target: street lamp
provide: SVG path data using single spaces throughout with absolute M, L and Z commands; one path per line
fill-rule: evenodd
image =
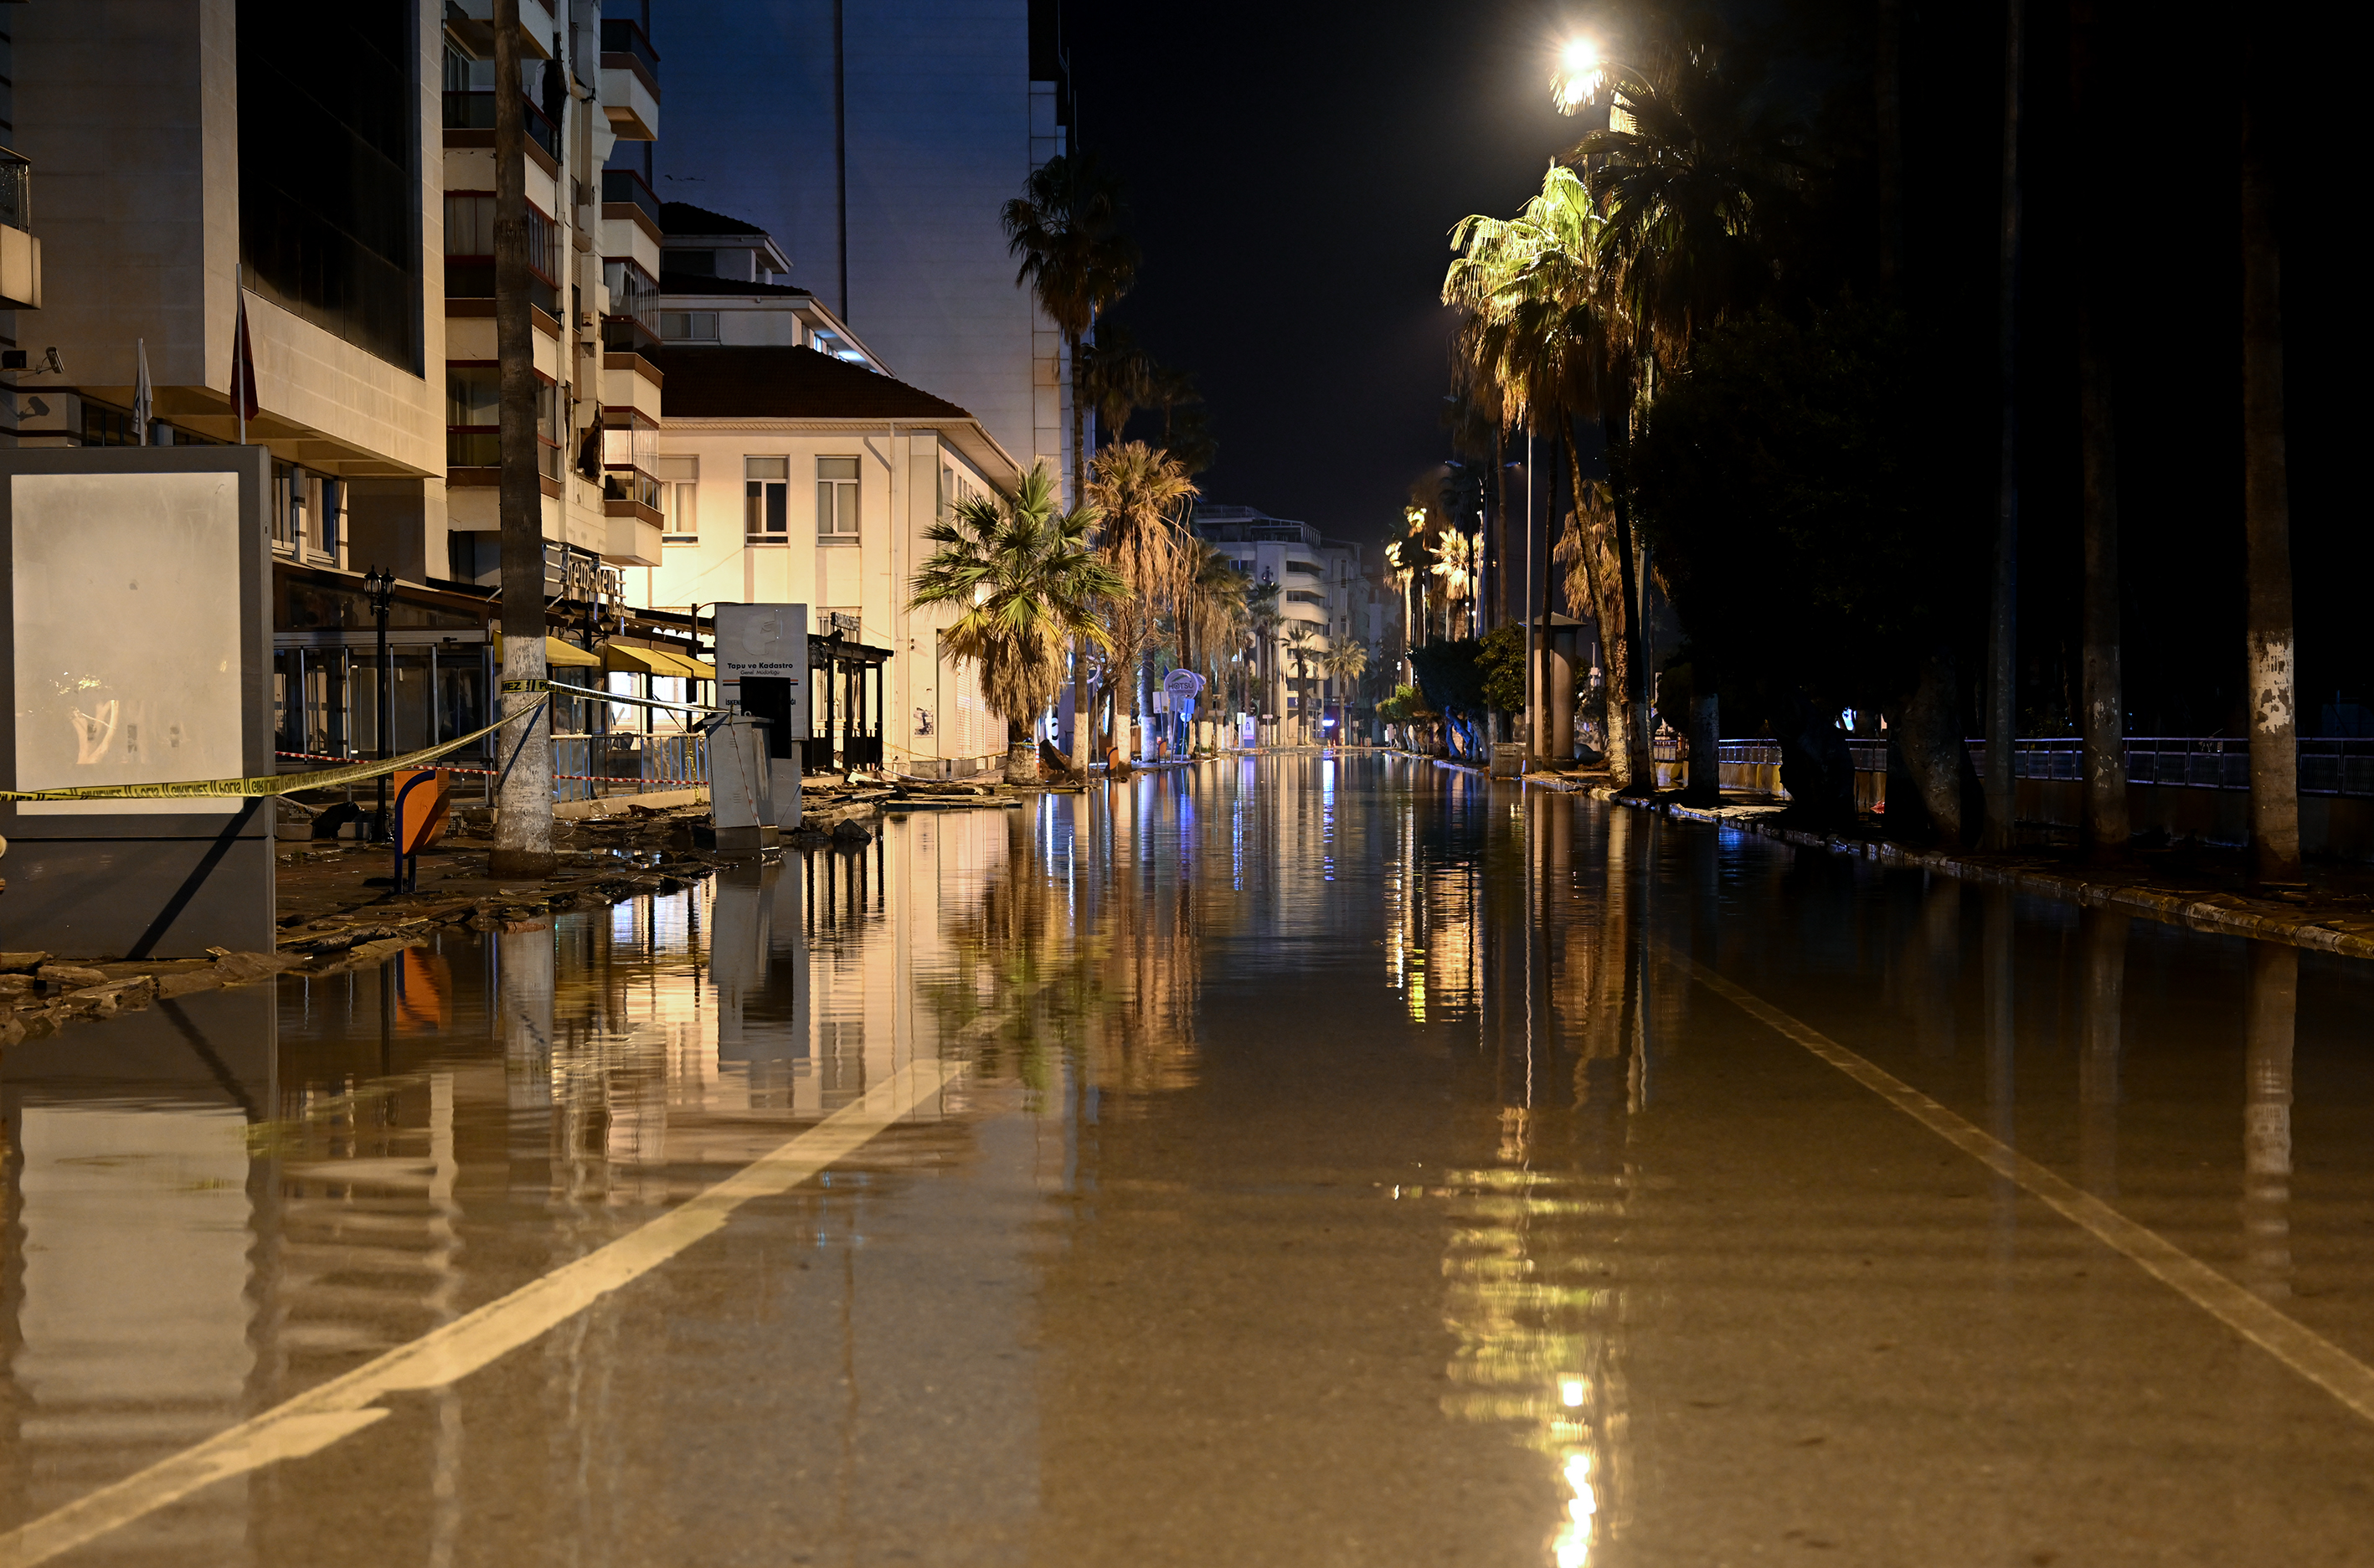
M 375 566 L 362 579 L 366 599 L 376 623 L 376 662 L 375 739 L 378 759 L 383 761 L 392 755 L 392 682 L 388 641 L 388 625 L 394 579 L 384 569 Z M 375 833 L 383 837 L 392 831 L 387 820 L 388 777 L 382 772 L 376 780 Z
M 1554 103 L 1560 113 L 1571 115 L 1594 99 L 1606 79 L 1606 61 L 1595 41 L 1579 36 L 1568 41 L 1561 50 L 1550 79 Z

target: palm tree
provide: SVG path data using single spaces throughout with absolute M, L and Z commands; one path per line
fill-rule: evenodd
M 2274 211 L 2274 184 L 2263 122 L 2272 76 L 2258 23 L 2250 24 L 2242 109 L 2240 181 L 2246 631 L 2246 667 L 2251 715 L 2251 864 L 2253 882 L 2272 885 L 2298 884 L 2303 879 L 2298 819 L 2294 612 L 2289 532 L 2279 242 Z
M 1277 629 L 1282 621 L 1281 591 L 1277 581 L 1248 581 L 1243 591 L 1246 609 L 1246 625 L 1251 636 L 1252 700 L 1248 707 L 1258 716 L 1270 701 Z
M 1321 663 L 1326 673 L 1339 683 L 1340 713 L 1344 722 L 1339 726 L 1338 740 L 1343 743 L 1348 736 L 1352 687 L 1366 673 L 1369 661 L 1369 648 L 1363 643 L 1346 638 L 1324 655 Z
M 1135 245 L 1121 233 L 1122 207 L 1118 181 L 1097 165 L 1092 153 L 1054 157 L 1031 173 L 1022 194 L 1006 202 L 1000 216 L 1012 254 L 1022 259 L 1017 285 L 1028 284 L 1041 310 L 1062 335 L 1070 361 L 1073 390 L 1071 495 L 1075 502 L 1085 495 L 1085 415 L 1088 402 L 1081 345 L 1095 330 L 1099 316 L 1126 291 L 1134 279 L 1139 256 Z
M 1188 542 L 1187 589 L 1177 616 L 1181 633 L 1182 663 L 1206 676 L 1209 705 L 1217 706 L 1221 699 L 1221 650 L 1240 645 L 1251 620 L 1245 595 L 1247 577 L 1237 569 L 1229 556 L 1207 541 L 1194 537 Z
M 1114 322 L 1100 326 L 1095 341 L 1081 345 L 1080 353 L 1084 362 L 1080 381 L 1099 419 L 1100 428 L 1119 440 L 1132 416 L 1141 408 L 1156 406 L 1162 373 L 1125 327 Z
M 1585 167 L 1584 182 L 1602 221 L 1595 238 L 1600 286 L 1615 307 L 1601 317 L 1632 334 L 1625 357 L 1635 370 L 1632 406 L 1609 432 L 1613 448 L 1628 439 L 1632 421 L 1647 416 L 1661 369 L 1686 369 L 1696 343 L 1710 326 L 1751 312 L 1772 293 L 1776 280 L 1776 225 L 1782 222 L 1797 171 L 1786 148 L 1787 128 L 1764 94 L 1756 63 L 1719 35 L 1685 41 L 1678 36 L 1656 36 L 1649 73 L 1622 72 L 1609 92 L 1610 124 L 1586 134 L 1569 156 Z M 1605 515 L 1616 532 L 1614 561 L 1628 609 L 1644 614 L 1649 569 L 1646 547 L 1633 532 L 1620 487 Z M 1627 751 L 1638 760 L 1649 751 L 1649 670 L 1636 618 L 1628 635 Z M 1715 672 L 1694 666 L 1699 702 L 1713 703 Z M 1693 722 L 1717 726 L 1720 717 L 1710 708 Z M 1693 790 L 1712 791 L 1713 781 L 1692 778 Z
M 1316 638 L 1316 629 L 1307 621 L 1297 619 L 1287 624 L 1286 629 L 1287 651 L 1294 665 L 1297 699 L 1298 730 L 1302 744 L 1309 742 L 1309 703 L 1307 690 L 1308 666 L 1321 657 L 1321 651 L 1313 646 Z
M 1042 462 L 1025 474 L 1013 496 L 972 496 L 926 530 L 925 538 L 936 547 L 911 581 L 910 609 L 954 605 L 959 612 L 942 635 L 958 662 L 978 662 L 984 704 L 1008 724 L 1007 783 L 1025 783 L 1037 778 L 1036 746 L 1029 729 L 1062 683 L 1068 645 L 1109 644 L 1099 613 L 1127 587 L 1088 543 L 1099 515 L 1089 506 L 1059 512 L 1055 481 Z
M 1127 589 L 1107 606 L 1109 658 L 1098 701 L 1115 689 L 1117 677 L 1125 670 L 1134 694 L 1139 664 L 1156 645 L 1164 621 L 1175 614 L 1192 579 L 1193 538 L 1185 526 L 1182 511 L 1200 492 L 1169 453 L 1132 440 L 1098 452 L 1087 493 L 1101 515 L 1096 548 Z
M 1634 332 L 1621 317 L 1622 293 L 1609 287 L 1600 254 L 1601 223 L 1582 178 L 1571 169 L 1553 162 L 1539 192 L 1512 220 L 1471 216 L 1453 228 L 1451 241 L 1459 253 L 1446 275 L 1441 298 L 1463 312 L 1454 360 L 1463 380 L 1494 391 L 1510 425 L 1550 435 L 1579 489 L 1582 480 L 1575 422 L 1598 416 L 1608 403 L 1622 404 L 1632 377 Z M 1651 778 L 1645 722 L 1630 722 L 1636 659 L 1631 584 L 1594 569 L 1586 571 L 1587 591 L 1608 667 L 1609 729 L 1628 743 L 1610 751 L 1611 772 L 1620 789 Z M 1629 559 L 1628 540 L 1618 537 L 1611 551 L 1590 550 L 1587 559 Z M 1531 733 L 1543 734 L 1543 714 L 1534 712 Z M 1545 606 L 1538 603 L 1525 609 L 1529 626 Z M 1539 663 L 1528 631 L 1528 670 Z M 1625 520 L 1617 512 L 1605 521 L 1620 527 Z

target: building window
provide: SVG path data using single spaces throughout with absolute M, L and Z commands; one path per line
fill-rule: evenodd
M 750 542 L 781 544 L 787 542 L 788 485 L 788 457 L 749 457 L 746 459 L 746 536 Z
M 667 486 L 668 500 L 663 542 L 675 543 L 698 543 L 697 497 L 699 485 L 693 483 L 677 483 Z
M 852 457 L 821 457 L 817 459 L 817 529 L 819 539 L 845 539 L 854 541 L 859 534 L 858 459 Z
M 719 311 L 660 311 L 660 336 L 670 342 L 713 343 L 720 341 Z

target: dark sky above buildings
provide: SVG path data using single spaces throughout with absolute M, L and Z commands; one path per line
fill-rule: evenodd
M 1546 77 L 1555 46 L 1566 34 L 1558 6 L 1539 0 L 1212 1 L 1186 6 L 1135 0 L 1064 0 L 1062 28 L 1077 102 L 1075 135 L 1128 181 L 1146 263 L 1139 285 L 1116 312 L 1158 359 L 1195 373 L 1208 402 L 1221 456 L 1201 481 L 1212 498 L 1310 521 L 1334 536 L 1374 539 L 1397 521 L 1410 482 L 1445 454 L 1439 400 L 1448 389 L 1448 314 L 1434 303 L 1449 257 L 1448 229 L 1471 211 L 1513 212 L 1578 129 L 1549 108 Z

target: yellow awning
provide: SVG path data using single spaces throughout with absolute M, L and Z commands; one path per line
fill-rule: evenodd
M 609 671 L 644 673 L 672 678 L 682 675 L 676 658 L 664 650 L 613 643 L 605 646 L 603 655 L 603 667 Z
M 648 673 L 659 677 L 711 681 L 717 679 L 713 665 L 668 649 L 612 643 L 605 647 L 605 669 Z
M 604 661 L 585 649 L 548 635 L 545 639 L 547 668 L 567 667 L 601 668 Z M 499 633 L 495 639 L 495 649 L 499 660 L 502 650 L 502 639 Z

